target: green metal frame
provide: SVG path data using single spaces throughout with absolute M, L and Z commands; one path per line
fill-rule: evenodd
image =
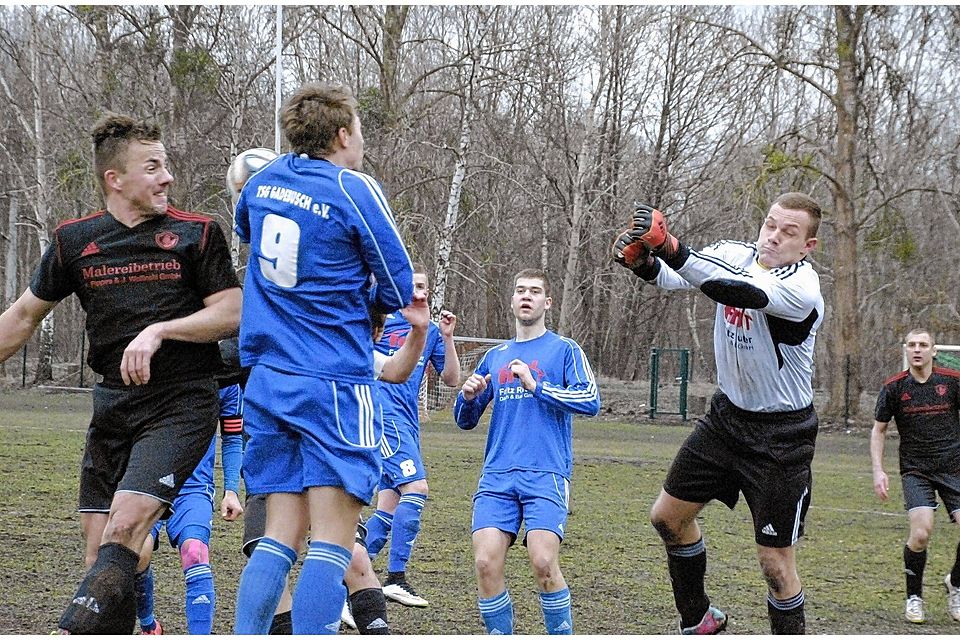
M 683 421 L 687 421 L 687 401 L 689 378 L 689 349 L 681 348 L 652 348 L 650 358 L 650 383 L 649 418 L 655 418 L 657 414 L 664 415 L 680 415 Z M 660 355 L 666 353 L 679 353 L 680 375 L 676 380 L 680 382 L 679 401 L 679 412 L 666 412 L 658 410 L 659 365 Z

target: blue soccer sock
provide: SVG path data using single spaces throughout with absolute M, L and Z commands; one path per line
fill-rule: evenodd
M 366 540 L 368 553 L 371 559 L 375 558 L 385 545 L 393 524 L 394 515 L 384 511 L 378 510 L 366 521 L 365 525 L 367 532 Z
M 566 587 L 559 591 L 549 593 L 541 592 L 539 598 L 547 633 L 553 635 L 573 635 L 573 629 L 570 588 Z
M 142 631 L 152 631 L 156 625 L 154 614 L 154 575 L 152 569 L 152 564 L 148 564 L 147 568 L 142 572 L 136 574 L 135 579 L 135 590 L 137 609 L 137 617 Z
M 478 598 L 478 606 L 488 634 L 513 635 L 513 608 L 509 593 L 506 589 L 503 593 L 486 599 Z
M 209 564 L 197 564 L 184 571 L 186 591 L 185 595 L 187 627 L 189 635 L 210 635 L 212 631 L 215 602 L 215 595 L 213 575 Z
M 310 544 L 293 598 L 292 617 L 294 634 L 336 634 L 340 626 L 340 616 L 347 592 L 343 584 L 343 579 L 352 555 L 351 551 L 338 545 L 320 541 L 315 541 Z
M 388 572 L 393 573 L 405 572 L 406 566 L 412 552 L 413 546 L 420 529 L 422 511 L 428 496 L 421 494 L 409 493 L 402 496 L 393 517 L 393 530 L 387 568 Z
M 234 633 L 266 635 L 269 630 L 289 572 L 297 556 L 294 550 L 272 539 L 265 537 L 259 540 L 248 562 L 241 575 L 237 596 Z

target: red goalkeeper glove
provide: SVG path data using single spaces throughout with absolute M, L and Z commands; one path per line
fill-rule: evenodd
M 680 252 L 680 244 L 677 238 L 669 233 L 666 219 L 661 211 L 648 205 L 636 202 L 633 217 L 633 225 L 632 236 L 646 245 L 653 254 L 663 258 L 668 262 Z

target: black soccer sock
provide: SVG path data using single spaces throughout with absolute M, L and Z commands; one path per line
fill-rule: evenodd
M 292 622 L 292 612 L 289 610 L 277 614 L 273 617 L 269 631 L 269 635 L 293 635 Z
M 687 545 L 666 545 L 668 565 L 676 607 L 681 616 L 681 626 L 685 628 L 699 624 L 711 603 L 705 591 L 704 582 L 707 561 L 705 546 L 702 537 L 697 542 Z
M 906 579 L 906 592 L 908 597 L 915 595 L 922 598 L 922 584 L 924 571 L 927 558 L 927 551 L 915 552 L 905 545 L 903 555 Z
M 357 591 L 349 596 L 351 610 L 359 633 L 365 635 L 390 635 L 387 617 L 387 609 L 386 600 L 381 589 L 368 588 Z
M 958 544 L 957 549 L 957 553 L 953 567 L 951 570 L 950 577 L 951 584 L 955 587 L 960 587 L 960 544 Z
M 796 596 L 783 600 L 776 599 L 772 594 L 768 592 L 767 603 L 768 613 L 772 635 L 805 635 L 804 593 L 802 589 Z
M 108 543 L 99 547 L 97 559 L 82 581 L 71 603 L 60 618 L 59 627 L 73 634 L 110 634 L 131 635 L 136 622 L 135 573 L 139 557 L 136 552 L 118 543 Z

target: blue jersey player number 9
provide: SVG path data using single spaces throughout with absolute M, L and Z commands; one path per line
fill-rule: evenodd
M 297 283 L 297 274 L 299 242 L 301 233 L 300 226 L 294 220 L 274 214 L 266 214 L 263 219 L 260 247 L 259 265 L 263 276 L 281 288 L 293 288 Z

